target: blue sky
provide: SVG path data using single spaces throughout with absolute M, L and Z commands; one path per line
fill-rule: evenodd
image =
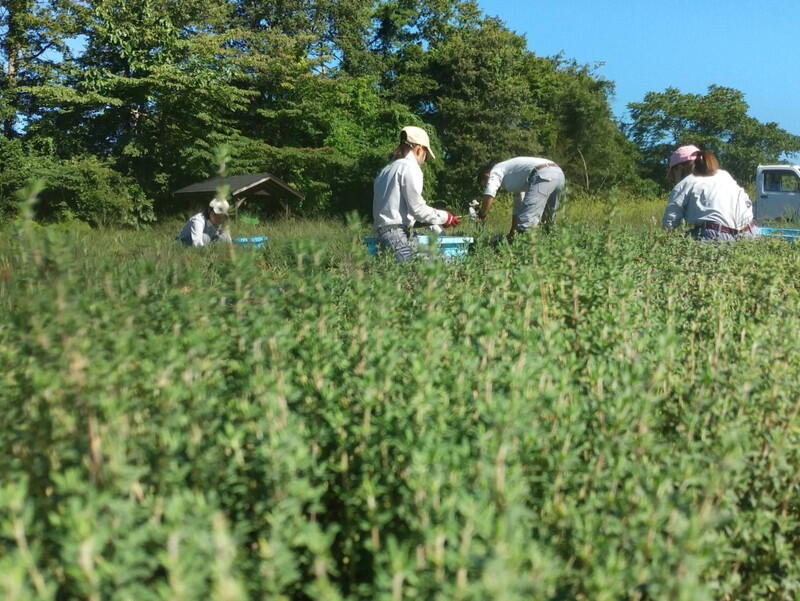
M 611 106 L 618 118 L 627 118 L 626 104 L 642 100 L 646 92 L 675 87 L 684 93 L 704 94 L 712 83 L 743 91 L 750 115 L 762 122 L 774 122 L 787 131 L 800 136 L 800 0 L 705 0 L 661 2 L 632 0 L 476 0 L 486 15 L 499 17 L 510 29 L 526 37 L 529 49 L 541 57 L 560 53 L 583 64 L 604 63 L 597 73 L 616 84 L 616 95 Z

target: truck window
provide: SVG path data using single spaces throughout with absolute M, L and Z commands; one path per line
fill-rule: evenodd
M 794 172 L 787 170 L 775 170 L 765 172 L 764 186 L 764 190 L 768 192 L 796 192 L 800 191 L 800 180 Z

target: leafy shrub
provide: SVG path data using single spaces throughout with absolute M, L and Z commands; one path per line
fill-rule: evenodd
M 259 144 L 240 149 L 231 166 L 232 172 L 269 172 L 289 183 L 304 195 L 302 202 L 291 199 L 289 203 L 293 213 L 306 216 L 324 214 L 340 214 L 355 210 L 362 214 L 371 214 L 373 180 L 386 161 L 388 150 L 367 152 L 356 157 L 350 156 L 333 148 L 314 149 L 290 148 L 280 148 Z
M 48 221 L 67 221 L 76 219 L 95 225 L 135 226 L 154 220 L 152 204 L 133 180 L 124 176 L 94 157 L 87 156 L 50 163 L 34 170 L 33 175 L 44 180 L 44 188 L 40 195 L 36 210 L 38 218 Z
M 30 178 L 35 166 L 40 163 L 39 157 L 29 151 L 20 140 L 13 140 L 0 136 L 0 222 L 5 222 L 13 219 L 19 215 L 19 199 L 16 193 L 22 189 Z
M 63 160 L 57 158 L 50 152 L 40 152 L 26 145 L 23 141 L 0 138 L 0 220 L 9 221 L 19 216 L 19 192 L 34 180 L 41 180 L 43 184 L 35 209 L 37 219 L 46 222 L 81 221 L 94 225 L 136 226 L 152 222 L 154 218 L 152 203 L 144 194 L 135 181 L 121 174 L 99 159 L 87 156 Z
M 792 335 L 800 314 L 797 249 L 779 240 L 708 246 L 660 231 L 578 223 L 495 250 L 483 246 L 461 263 L 422 262 L 404 266 L 367 257 L 361 238 L 315 250 L 309 241 L 262 252 L 220 247 L 189 250 L 133 233 L 92 232 L 90 236 L 7 236 L 0 243 L 0 359 L 5 367 L 0 385 L 0 588 L 8 599 L 501 599 L 786 599 L 798 596 L 800 546 L 797 400 L 800 358 Z

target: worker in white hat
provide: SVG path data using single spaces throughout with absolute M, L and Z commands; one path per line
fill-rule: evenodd
M 400 133 L 400 143 L 390 156 L 390 162 L 383 168 L 374 181 L 373 192 L 373 217 L 376 236 L 379 247 L 392 251 L 396 259 L 402 263 L 414 257 L 414 237 L 412 229 L 416 222 L 447 227 L 456 226 L 459 222 L 459 218 L 447 211 L 439 210 L 429 206 L 422 195 L 423 185 L 423 173 L 421 167 L 428 157 L 435 159 L 427 132 L 422 128 L 414 126 L 405 126 Z
M 183 227 L 178 237 L 179 241 L 186 246 L 201 247 L 216 241 L 231 243 L 230 235 L 223 229 L 228 216 L 229 204 L 226 199 L 214 198 L 204 210 L 191 217 Z

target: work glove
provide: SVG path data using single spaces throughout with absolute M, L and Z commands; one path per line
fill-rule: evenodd
M 453 227 L 458 225 L 460 221 L 458 217 L 449 212 L 446 212 L 446 219 L 442 226 L 445 227 Z

